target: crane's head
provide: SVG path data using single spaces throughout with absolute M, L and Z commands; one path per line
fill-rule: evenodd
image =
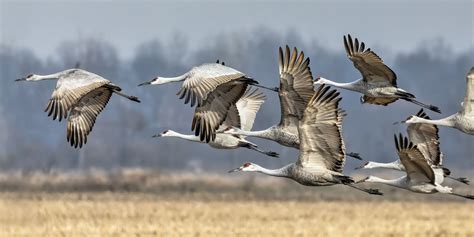
M 327 81 L 329 81 L 325 78 L 318 76 L 314 81 L 314 85 L 319 85 L 326 84 Z
M 170 137 L 175 135 L 175 132 L 171 130 L 166 130 L 164 131 L 159 134 L 153 135 L 153 137 Z
M 246 163 L 244 163 L 241 167 L 233 169 L 227 172 L 229 172 L 230 173 L 238 171 L 250 172 L 254 171 L 258 171 L 258 165 L 248 162 Z
M 420 120 L 420 118 L 414 115 L 409 116 L 406 120 L 400 122 L 403 123 L 409 124 L 418 123 Z
M 162 78 L 158 76 L 149 81 L 139 84 L 138 86 L 151 85 L 158 85 L 167 83 L 167 81 L 162 80 Z
M 39 79 L 39 75 L 34 74 L 30 74 L 26 76 L 27 77 L 17 79 L 14 81 L 34 81 Z
M 362 165 L 355 168 L 356 169 L 368 169 L 373 168 L 372 165 L 372 163 L 368 161 L 366 162 Z

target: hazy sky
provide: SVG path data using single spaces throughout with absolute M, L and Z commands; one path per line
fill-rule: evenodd
M 277 1 L 244 2 L 240 1 L 207 1 L 201 2 L 175 1 L 171 2 L 155 1 L 22 1 L 0 0 L 0 26 L 1 42 L 12 45 L 31 48 L 42 57 L 53 56 L 59 42 L 77 38 L 94 36 L 112 42 L 118 49 L 121 57 L 129 58 L 139 43 L 156 38 L 169 41 L 177 32 L 188 38 L 190 48 L 197 47 L 208 39 L 214 37 L 223 32 L 248 34 L 248 38 L 257 33 L 259 28 L 265 27 L 280 33 L 297 32 L 306 40 L 318 39 L 333 49 L 342 49 L 342 35 L 348 33 L 359 37 L 371 45 L 381 45 L 395 51 L 408 51 L 434 38 L 442 39 L 457 51 L 462 51 L 473 47 L 474 29 L 474 4 L 472 0 L 462 1 L 318 1 L 304 3 Z

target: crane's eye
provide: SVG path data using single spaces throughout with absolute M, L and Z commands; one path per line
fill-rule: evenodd
M 29 78 L 33 76 L 33 74 L 30 74 L 26 77 Z
M 242 166 L 247 167 L 248 167 L 252 164 L 250 163 L 246 163 Z

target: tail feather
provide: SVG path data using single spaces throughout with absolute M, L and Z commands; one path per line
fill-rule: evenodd
M 427 105 L 412 98 L 402 97 L 400 98 L 402 99 L 427 109 L 437 113 L 440 113 L 441 115 L 441 111 L 437 106 L 431 105 Z

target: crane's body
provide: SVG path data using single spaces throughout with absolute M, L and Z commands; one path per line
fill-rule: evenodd
M 345 83 L 339 83 L 321 77 L 317 78 L 314 84 L 325 84 L 340 88 L 357 92 L 364 94 L 360 99 L 361 103 L 366 103 L 386 106 L 400 99 L 402 99 L 415 104 L 436 112 L 441 113 L 438 107 L 431 105 L 427 105 L 416 100 L 414 95 L 402 89 L 397 86 L 397 76 L 383 61 L 378 55 L 369 48 L 365 50 L 365 44 L 362 42 L 359 46 L 359 42 L 357 38 L 353 41 L 349 34 L 348 37 L 344 36 L 344 44 L 348 58 L 353 62 L 354 66 L 359 70 L 363 77 L 353 82 Z
M 219 130 L 231 130 L 235 127 L 239 127 L 246 131 L 250 130 L 252 127 L 257 113 L 266 98 L 263 94 L 256 89 L 255 90 L 247 89 L 247 90 L 237 102 L 237 103 L 229 108 L 226 119 L 220 127 Z M 209 141 L 209 146 L 218 149 L 235 149 L 241 147 L 248 148 L 272 157 L 278 157 L 278 153 L 260 150 L 257 145 L 246 140 L 244 135 L 233 135 L 222 133 L 217 133 L 214 140 Z M 191 141 L 202 142 L 198 136 L 194 135 L 185 135 L 171 130 L 167 130 L 159 135 L 154 136 L 157 137 L 176 137 Z
M 96 74 L 77 68 L 65 70 L 57 73 L 46 75 L 41 75 L 31 74 L 24 78 L 18 79 L 15 81 L 30 81 L 53 80 L 57 80 L 56 87 L 48 104 L 45 110 L 54 120 L 58 119 L 60 121 L 64 118 L 68 118 L 67 131 L 67 140 L 71 146 L 81 148 L 87 141 L 87 135 L 91 132 L 97 117 L 107 104 L 112 94 L 116 94 L 136 102 L 140 102 L 137 97 L 125 95 L 121 91 L 122 89 L 118 86 L 113 84 L 108 80 Z
M 329 88 L 323 85 L 315 92 L 310 100 L 298 125 L 298 131 L 300 142 L 300 154 L 296 163 L 292 163 L 278 169 L 272 170 L 264 168 L 256 164 L 250 163 L 246 163 L 240 167 L 230 171 L 231 172 L 237 171 L 258 172 L 273 176 L 289 178 L 303 185 L 310 186 L 328 186 L 338 184 L 343 184 L 370 194 L 382 195 L 378 190 L 360 188 L 353 185 L 354 181 L 351 177 L 342 174 L 343 167 L 345 162 L 345 146 L 341 134 L 342 126 L 342 122 L 345 112 L 337 107 L 341 99 L 338 92 L 334 90 L 328 92 Z
M 218 63 L 210 63 L 194 67 L 189 71 L 179 76 L 170 78 L 162 77 L 157 77 L 148 82 L 142 83 L 138 86 L 149 85 L 157 85 L 176 82 L 183 82 L 180 90 L 177 94 L 180 99 L 185 99 L 185 104 L 190 103 L 191 107 L 197 105 L 195 111 L 192 124 L 192 131 L 204 141 L 208 142 L 216 138 L 216 131 L 222 124 L 226 118 L 227 113 L 230 107 L 236 103 L 246 90 L 248 85 L 256 85 L 257 87 L 258 82 L 248 77 L 243 73 L 234 69 Z
M 470 195 L 465 195 L 454 193 L 450 187 L 444 186 L 441 185 L 444 180 L 446 169 L 430 165 L 428 160 L 420 149 L 424 144 L 417 145 L 413 144 L 408 138 L 399 134 L 400 137 L 394 136 L 395 143 L 399 157 L 406 175 L 395 179 L 385 179 L 374 176 L 370 176 L 357 182 L 367 182 L 380 183 L 407 190 L 418 193 L 432 194 L 438 192 L 457 196 L 470 199 L 474 199 L 474 196 Z
M 452 115 L 442 119 L 434 120 L 423 118 L 416 116 L 412 116 L 405 121 L 405 123 L 410 124 L 429 124 L 450 127 L 454 128 L 462 132 L 470 135 L 474 135 L 474 67 L 472 67 L 468 73 L 466 77 L 466 91 L 465 95 L 464 100 L 461 104 L 461 110 L 458 112 Z

